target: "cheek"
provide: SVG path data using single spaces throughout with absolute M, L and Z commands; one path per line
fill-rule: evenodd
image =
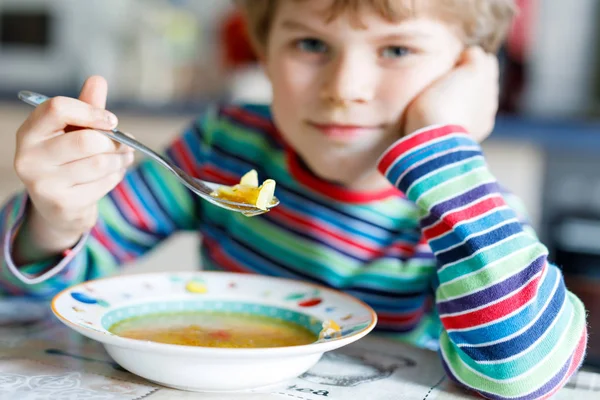
M 271 64 L 269 73 L 273 89 L 274 95 L 278 101 L 282 101 L 288 103 L 293 103 L 308 102 L 316 83 L 317 75 L 314 68 L 310 66 L 296 61 L 292 59 L 282 57 Z
M 385 77 L 381 82 L 378 96 L 383 106 L 390 106 L 394 108 L 396 113 L 403 113 L 406 107 L 420 94 L 433 83 L 449 72 L 454 66 L 455 62 L 455 58 L 451 57 L 444 57 L 442 58 L 438 55 L 434 57 L 424 57 L 420 60 L 409 67 L 399 70 L 392 70 L 387 72 Z

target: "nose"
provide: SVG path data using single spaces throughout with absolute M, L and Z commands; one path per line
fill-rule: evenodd
M 329 62 L 328 71 L 325 76 L 321 92 L 321 98 L 326 101 L 335 105 L 342 106 L 346 106 L 353 103 L 368 103 L 373 99 L 374 91 L 373 73 L 369 69 L 368 65 L 365 59 L 358 54 L 340 54 Z

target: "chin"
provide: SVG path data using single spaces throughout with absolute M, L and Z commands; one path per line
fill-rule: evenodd
M 305 160 L 313 174 L 324 180 L 347 186 L 352 186 L 356 183 L 377 170 L 367 170 L 357 169 L 355 165 L 349 166 L 343 164 L 347 164 L 340 160 L 331 159 L 325 160 Z

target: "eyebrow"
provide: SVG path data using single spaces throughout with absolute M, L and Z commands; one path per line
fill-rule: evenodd
M 423 32 L 411 31 L 409 31 L 405 33 L 398 33 L 387 35 L 381 37 L 380 40 L 387 41 L 400 40 L 409 38 L 414 39 L 428 39 L 432 37 L 429 33 Z
M 401 40 L 409 38 L 414 39 L 427 39 L 431 38 L 431 34 L 424 32 L 410 30 L 402 33 L 395 33 L 384 35 L 377 37 L 376 40 L 381 41 L 386 41 Z M 301 22 L 292 20 L 286 20 L 281 23 L 282 28 L 294 31 L 306 31 L 316 33 L 321 33 L 316 29 L 312 28 L 309 26 Z
M 284 28 L 290 30 L 296 30 L 294 31 L 300 30 L 305 31 L 316 32 L 318 31 L 300 22 L 292 20 L 286 20 L 281 23 L 282 28 Z

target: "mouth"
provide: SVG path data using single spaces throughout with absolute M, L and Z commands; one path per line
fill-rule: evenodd
M 350 124 L 328 123 L 320 123 L 309 121 L 307 123 L 311 128 L 315 129 L 328 138 L 339 140 L 350 140 L 367 135 L 372 135 L 380 132 L 383 128 L 382 126 L 370 125 Z

